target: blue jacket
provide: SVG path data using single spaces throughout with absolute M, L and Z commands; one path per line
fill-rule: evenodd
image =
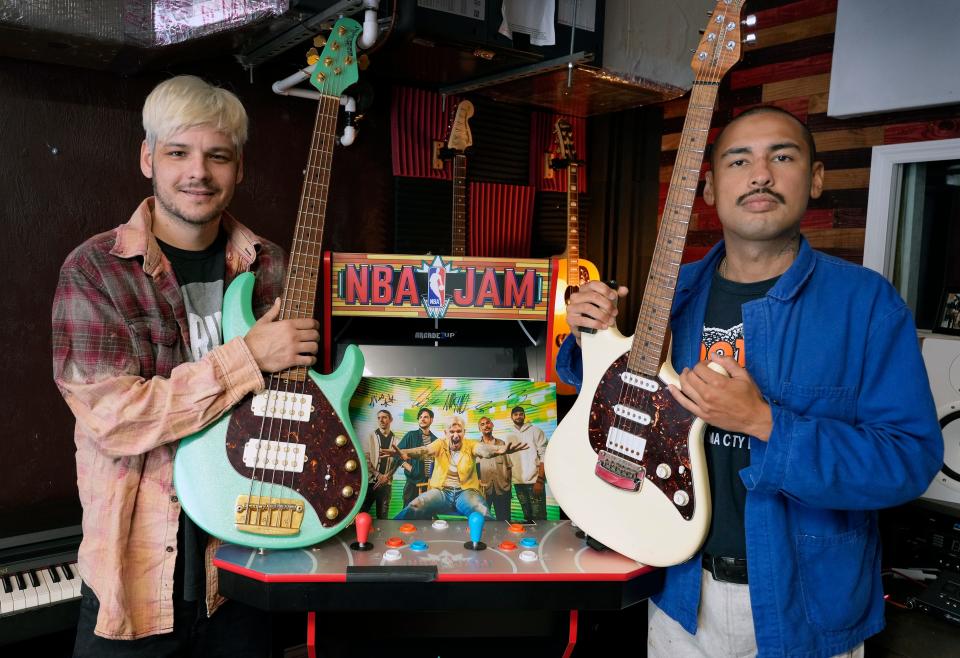
M 773 410 L 773 430 L 768 442 L 750 437 L 750 466 L 739 472 L 747 490 L 745 517 L 749 586 L 759 656 L 828 657 L 851 649 L 884 627 L 884 606 L 880 570 L 880 549 L 876 509 L 901 504 L 922 494 L 943 460 L 943 443 L 912 317 L 899 295 L 878 273 L 816 251 L 803 239 L 796 260 L 764 298 L 743 305 L 746 367 Z M 674 369 L 693 366 L 698 360 L 704 316 L 712 276 L 725 251 L 722 241 L 702 260 L 681 268 L 671 318 Z M 701 580 L 700 555 L 667 570 L 664 589 L 655 599 L 657 605 L 692 634 L 696 632 Z M 576 386 L 583 378 L 579 349 L 570 335 L 558 354 L 557 373 Z

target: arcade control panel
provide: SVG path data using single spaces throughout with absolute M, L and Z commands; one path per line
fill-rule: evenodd
M 600 551 L 588 546 L 570 521 L 540 521 L 531 526 L 492 521 L 487 524 L 479 513 L 464 521 L 427 520 L 419 521 L 372 520 L 366 513 L 357 516 L 354 526 L 318 546 L 304 549 L 271 552 L 225 544 L 218 550 L 215 562 L 220 571 L 220 590 L 225 595 L 268 610 L 364 609 L 385 608 L 394 595 L 408 606 L 411 596 L 427 597 L 432 606 L 472 608 L 484 605 L 485 598 L 502 608 L 507 599 L 518 609 L 621 609 L 658 591 L 663 573 L 608 550 Z

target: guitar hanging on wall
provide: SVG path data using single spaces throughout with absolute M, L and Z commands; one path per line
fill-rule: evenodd
M 474 113 L 474 106 L 468 99 L 458 103 L 450 125 L 449 135 L 444 147 L 441 151 L 441 157 L 452 159 L 453 202 L 452 209 L 452 236 L 451 255 L 457 257 L 466 256 L 466 158 L 465 151 L 473 144 L 471 131 L 468 122 Z
M 354 518 L 365 495 L 368 477 L 366 461 L 349 419 L 348 404 L 363 371 L 363 357 L 358 347 L 350 345 L 337 371 L 325 376 L 305 367 L 295 367 L 269 376 L 266 391 L 245 397 L 233 410 L 202 431 L 179 442 L 173 473 L 177 494 L 187 514 L 209 534 L 232 543 L 259 548 L 295 548 L 315 544 L 337 533 Z M 340 94 L 357 80 L 356 41 L 362 26 L 351 18 L 338 19 L 309 80 L 321 92 L 281 305 L 281 319 L 312 318 L 322 255 L 321 249 Z M 251 308 L 255 275 L 244 272 L 231 283 L 223 299 L 223 341 L 246 334 L 255 322 Z
M 570 331 L 566 316 L 566 308 L 571 294 L 588 281 L 599 279 L 599 272 L 593 263 L 579 256 L 580 241 L 579 218 L 579 164 L 573 138 L 573 131 L 568 121 L 562 118 L 556 121 L 554 130 L 559 158 L 551 159 L 551 168 L 567 170 L 567 244 L 564 258 L 557 259 L 556 266 L 558 274 L 553 315 L 552 334 L 554 349 L 558 350 Z M 575 395 L 575 388 L 561 381 L 554 372 L 553 378 L 556 382 L 558 394 Z
M 552 436 L 545 454 L 546 477 L 561 508 L 586 534 L 619 553 L 652 566 L 668 566 L 688 560 L 701 547 L 709 527 L 711 508 L 703 439 L 704 423 L 677 404 L 665 385 L 680 383 L 670 361 L 669 317 L 718 87 L 723 76 L 740 58 L 740 11 L 744 0 L 718 0 L 692 62 L 695 78 L 634 337 L 625 337 L 614 328 L 582 336 L 584 379 L 577 401 Z

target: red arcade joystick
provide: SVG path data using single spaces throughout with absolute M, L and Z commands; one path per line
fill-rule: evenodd
M 356 529 L 357 541 L 350 544 L 350 549 L 357 551 L 370 551 L 373 547 L 372 543 L 367 542 L 367 540 L 372 523 L 372 518 L 367 512 L 362 512 L 357 514 L 354 520 Z

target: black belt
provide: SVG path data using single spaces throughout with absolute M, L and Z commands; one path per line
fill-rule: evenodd
M 747 559 L 718 556 L 711 556 L 703 553 L 702 560 L 702 564 L 703 568 L 711 572 L 714 580 L 739 584 L 748 584 Z

